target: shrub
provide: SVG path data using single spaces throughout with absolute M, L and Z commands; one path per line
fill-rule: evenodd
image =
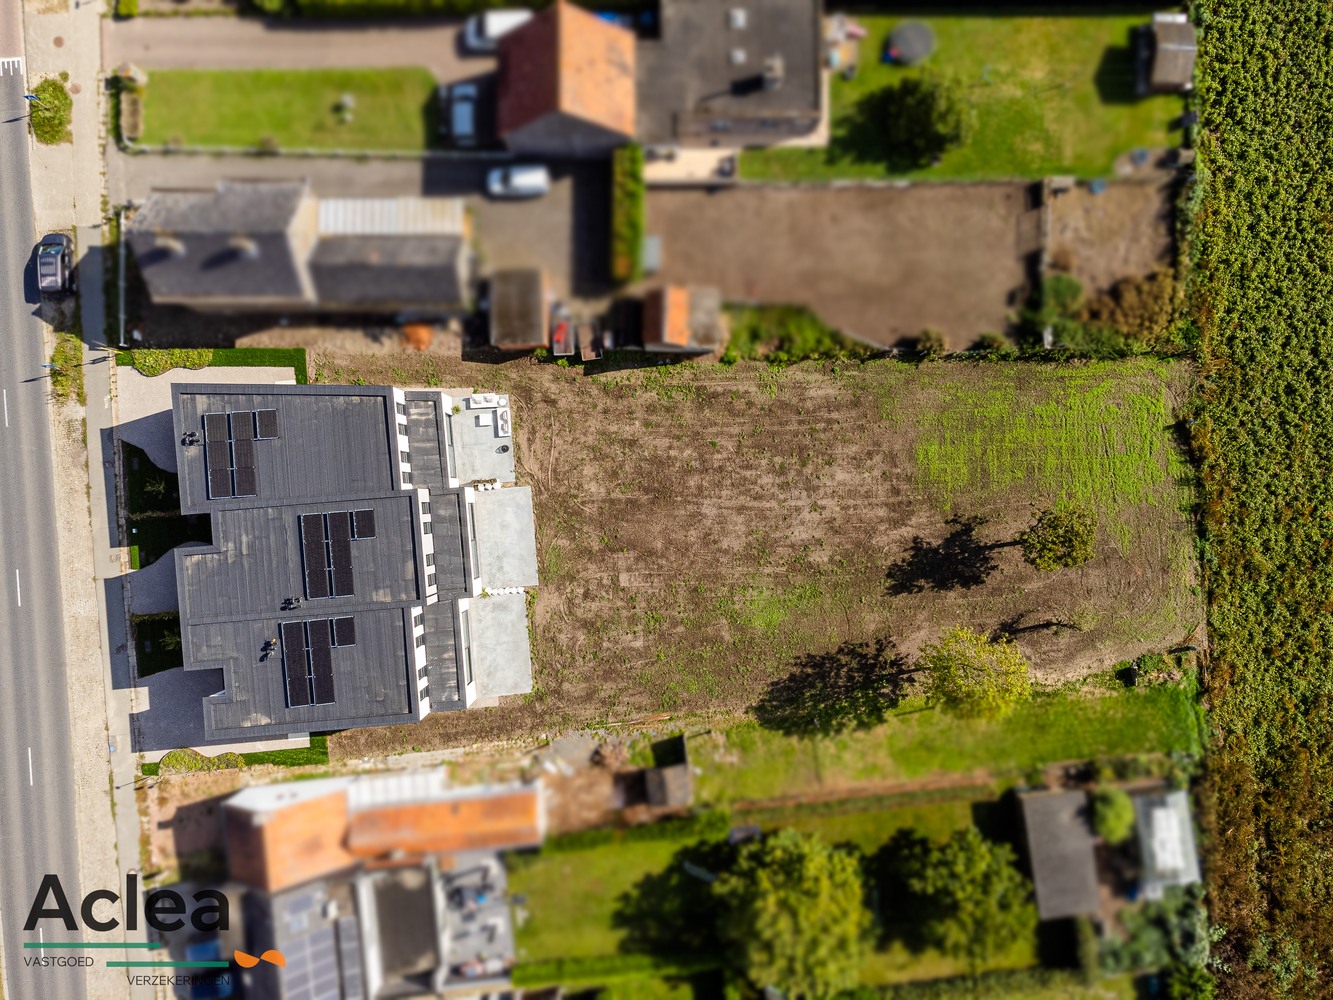
M 1098 516 L 1093 508 L 1079 506 L 1043 510 L 1031 528 L 1021 533 L 1018 540 L 1021 546 L 1024 560 L 1038 570 L 1049 571 L 1080 566 L 1093 558 Z
M 1169 969 L 1167 993 L 1169 1000 L 1215 1000 L 1215 982 L 1213 976 L 1206 968 L 1188 965 L 1182 962 L 1178 962 Z
M 785 364 L 820 358 L 862 358 L 874 353 L 873 349 L 849 339 L 825 324 L 809 310 L 796 307 L 736 308 L 729 313 L 731 330 L 727 349 L 722 360 L 728 364 L 740 359 L 765 360 L 773 364 Z
M 116 16 L 125 19 L 136 17 L 138 13 L 138 0 L 116 0 L 115 11 Z
M 72 98 L 62 79 L 48 78 L 39 82 L 33 91 L 39 101 L 32 102 L 30 122 L 33 134 L 39 142 L 49 145 L 72 141 L 72 134 L 69 128 L 72 112 Z
M 1109 292 L 1087 303 L 1080 313 L 1080 318 L 1094 324 L 1110 327 L 1129 339 L 1144 343 L 1154 343 L 1166 337 L 1174 318 L 1176 305 L 1176 283 L 1171 273 L 1165 269 L 1143 277 L 1123 279 L 1115 284 Z
M 972 111 L 956 81 L 932 73 L 904 80 L 879 92 L 877 113 L 884 132 L 885 148 L 906 170 L 929 166 L 950 150 L 965 144 L 970 139 L 973 123 Z
M 171 751 L 164 755 L 159 763 L 159 773 L 164 775 L 212 771 L 244 767 L 244 759 L 237 753 L 223 753 L 213 757 L 206 756 L 193 749 L 184 748 Z
M 933 329 L 926 329 L 919 336 L 916 344 L 918 352 L 929 358 L 935 358 L 941 356 L 945 350 L 945 343 L 941 333 Z
M 977 342 L 977 349 L 992 352 L 1003 352 L 1011 350 L 1012 346 L 1007 338 L 1001 334 L 992 332 L 982 333 Z
M 644 157 L 642 148 L 636 144 L 629 144 L 616 150 L 612 157 L 611 227 L 612 279 L 621 284 L 638 280 L 642 275 L 642 246 L 646 228 L 645 209 Z
M 1135 814 L 1132 800 L 1128 794 L 1119 789 L 1111 788 L 1097 791 L 1093 797 L 1093 818 L 1095 831 L 1107 844 L 1118 845 L 1125 843 L 1134 832 Z
M 1007 639 L 992 640 L 963 626 L 956 626 L 943 634 L 939 642 L 924 646 L 918 668 L 925 672 L 927 699 L 958 715 L 976 717 L 998 717 L 1008 714 L 1017 703 L 1031 696 L 1030 666 L 1015 643 Z

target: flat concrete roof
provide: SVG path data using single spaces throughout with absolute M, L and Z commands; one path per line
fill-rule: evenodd
M 526 598 L 524 594 L 508 594 L 470 599 L 468 608 L 471 621 L 471 646 L 476 675 L 478 698 L 527 693 L 532 690 L 532 672 L 530 648 L 527 629 Z
M 515 486 L 496 490 L 477 491 L 474 495 L 473 512 L 476 519 L 476 530 L 481 582 L 488 589 L 536 586 L 538 581 L 532 490 L 528 487 Z

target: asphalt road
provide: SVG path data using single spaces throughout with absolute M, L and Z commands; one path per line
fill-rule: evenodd
M 33 255 L 35 240 L 23 75 L 0 71 L 0 296 L 0 498 L 0 920 L 3 924 L 6 1000 L 78 1000 L 85 996 L 84 972 L 76 968 L 31 968 L 24 960 L 43 953 L 22 948 L 25 941 L 80 939 L 57 922 L 44 921 L 42 939 L 22 928 L 44 873 L 57 873 L 76 912 L 84 893 L 78 875 L 78 837 L 71 766 L 64 637 L 59 575 L 48 403 L 50 389 L 37 303 Z M 0 44 L 16 44 L 16 35 L 0 30 Z M 14 10 L 0 11 L 0 22 L 16 21 Z M 61 501 L 85 503 L 82 496 Z

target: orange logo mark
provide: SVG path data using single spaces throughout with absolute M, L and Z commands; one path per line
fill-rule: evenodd
M 270 949 L 263 952 L 261 956 L 257 957 L 236 949 L 233 954 L 236 962 L 243 968 L 249 969 L 258 965 L 261 960 L 285 968 L 285 956 L 277 950 Z

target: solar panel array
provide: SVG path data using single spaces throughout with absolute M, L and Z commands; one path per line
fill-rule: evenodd
M 353 621 L 350 617 L 282 622 L 281 627 L 283 658 L 288 707 L 330 704 L 336 700 L 333 677 L 332 649 L 335 645 L 341 647 L 355 645 L 355 631 Z
M 320 514 L 304 514 L 300 516 L 302 553 L 304 566 L 305 596 L 309 599 L 351 596 L 355 593 L 351 557 L 351 514 L 345 511 Z
M 376 529 L 375 520 L 375 513 L 373 509 L 354 510 L 352 523 L 353 529 L 352 537 L 356 539 L 367 539 L 374 538 Z
M 210 499 L 257 496 L 257 474 L 255 462 L 255 422 L 252 410 L 233 413 L 209 413 L 204 415 L 205 449 L 208 472 L 208 492 Z
M 280 929 L 279 944 L 286 963 L 280 974 L 282 982 L 281 995 L 289 1000 L 338 1000 L 345 995 L 356 996 L 360 994 L 344 994 L 339 985 L 338 943 L 335 936 L 334 924 L 325 920 L 321 913 L 325 900 L 325 893 L 321 886 L 285 898 L 277 915 Z

